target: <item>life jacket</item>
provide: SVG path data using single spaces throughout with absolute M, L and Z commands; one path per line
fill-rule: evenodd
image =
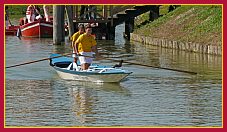
M 34 7 L 31 5 L 30 4 L 27 8 L 26 13 L 26 15 L 30 15 L 34 14 Z

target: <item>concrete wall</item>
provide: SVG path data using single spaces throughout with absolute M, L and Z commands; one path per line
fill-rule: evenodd
M 144 44 L 148 44 L 158 46 L 165 48 L 171 48 L 181 50 L 192 52 L 196 52 L 208 54 L 218 55 L 222 55 L 222 46 L 211 45 L 201 44 L 189 42 L 188 42 L 170 41 L 165 39 L 151 38 L 153 37 L 144 36 L 132 33 L 130 35 L 130 40 L 140 42 Z

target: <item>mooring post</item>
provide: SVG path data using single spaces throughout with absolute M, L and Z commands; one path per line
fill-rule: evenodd
M 73 18 L 73 6 L 69 5 L 66 5 L 66 13 L 68 24 L 68 28 L 69 32 L 68 36 L 69 38 L 73 35 L 74 31 Z
M 134 19 L 135 18 L 131 17 L 129 19 L 125 21 L 125 38 L 126 36 L 127 40 L 130 40 L 130 33 L 132 33 L 134 29 Z
M 61 5 L 54 5 L 53 8 L 53 44 L 61 44 L 65 42 L 65 35 L 64 20 L 64 16 L 65 6 Z
M 106 39 L 109 40 L 114 40 L 115 38 L 115 26 L 113 26 L 115 25 L 111 26 L 111 22 L 109 22 L 108 21 L 107 26 Z

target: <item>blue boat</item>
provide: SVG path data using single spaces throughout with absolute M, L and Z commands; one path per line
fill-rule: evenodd
M 86 70 L 81 70 L 80 68 L 80 64 L 77 63 L 77 64 L 73 62 L 73 58 L 71 57 L 57 57 L 62 55 L 58 54 L 51 54 L 50 58 L 50 64 L 56 71 L 60 77 L 66 80 L 86 81 L 97 82 L 95 83 L 112 82 L 119 82 L 132 73 L 126 70 L 121 69 L 118 67 L 105 66 L 96 64 L 91 64 L 91 66 Z

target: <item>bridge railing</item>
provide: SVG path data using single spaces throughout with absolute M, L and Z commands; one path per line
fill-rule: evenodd
M 73 17 L 74 22 L 82 23 L 86 23 L 93 22 L 102 23 L 111 22 L 111 26 L 113 23 L 113 19 L 114 15 L 125 10 L 133 7 L 133 5 L 76 5 L 73 7 L 74 19 Z

